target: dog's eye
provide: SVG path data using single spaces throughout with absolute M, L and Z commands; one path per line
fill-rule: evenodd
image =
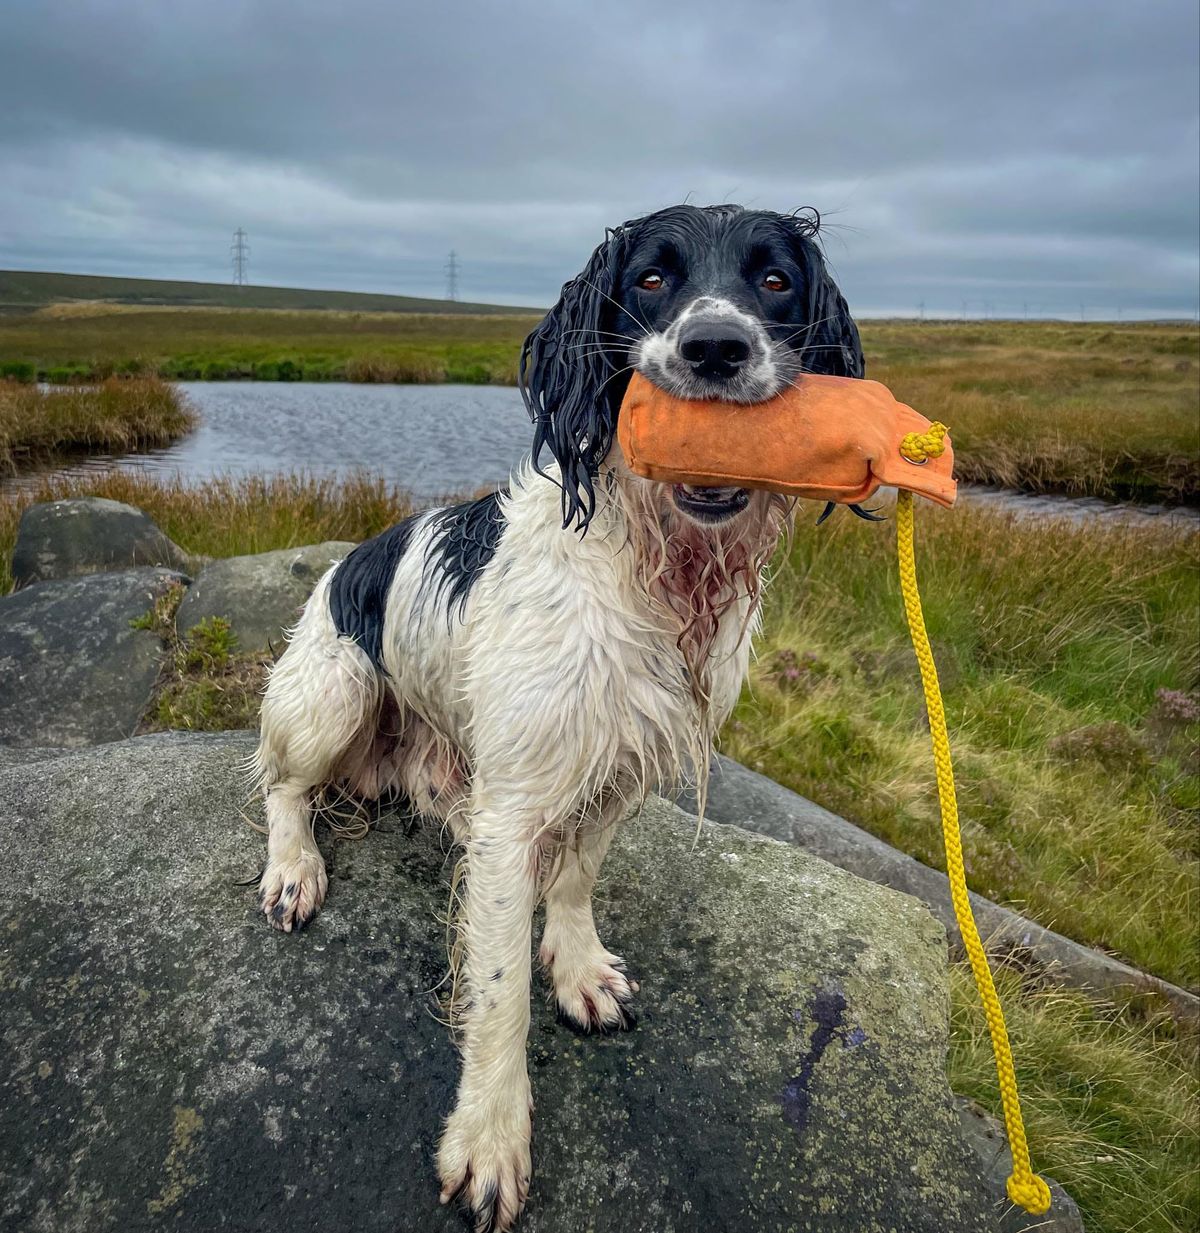
M 781 292 L 789 290 L 791 285 L 790 280 L 781 272 L 777 270 L 773 270 L 764 275 L 762 284 L 765 289 L 775 292 Z
M 643 289 L 654 291 L 661 289 L 664 284 L 664 278 L 660 271 L 655 269 L 651 269 L 646 271 L 639 277 L 638 286 Z

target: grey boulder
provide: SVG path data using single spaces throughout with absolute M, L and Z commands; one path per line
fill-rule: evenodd
M 156 598 L 172 585 L 185 583 L 183 575 L 164 569 L 142 568 L 38 583 L 0 598 L 0 744 L 19 746 L 74 746 L 116 740 L 134 733 L 151 696 L 165 654 L 161 638 L 149 630 L 132 628 L 132 623 L 150 611 Z
M 287 937 L 265 927 L 252 889 L 264 847 L 242 773 L 252 734 L 161 734 L 0 768 L 0 836 L 10 861 L 0 923 L 0 1227 L 34 1230 L 433 1231 L 462 1229 L 459 1215 L 438 1206 L 433 1161 L 439 1127 L 453 1100 L 457 1057 L 431 996 L 446 969 L 443 925 L 451 868 L 435 825 L 387 814 L 364 842 L 337 842 L 317 831 L 332 871 L 327 907 L 306 933 Z M 620 830 L 597 892 L 600 933 L 642 979 L 637 1029 L 611 1038 L 581 1038 L 557 1023 L 538 987 L 529 1050 L 535 1104 L 534 1175 L 524 1233 L 808 1230 L 915 1233 L 1078 1227 L 1015 1214 L 968 1139 L 945 1082 L 947 1007 L 944 932 L 916 900 L 854 877 L 783 843 L 694 819 L 658 800 Z
M 34 582 L 123 569 L 135 566 L 161 566 L 187 572 L 188 555 L 171 541 L 146 514 L 132 506 L 104 498 L 87 497 L 35 504 L 23 511 L 13 552 L 12 571 L 17 588 Z
M 313 545 L 212 561 L 201 569 L 178 611 L 176 621 L 178 632 L 185 637 L 199 622 L 216 616 L 228 619 L 237 638 L 237 650 L 262 653 L 281 644 L 284 630 L 295 624 L 304 603 L 321 575 L 356 546 L 352 543 L 334 541 Z

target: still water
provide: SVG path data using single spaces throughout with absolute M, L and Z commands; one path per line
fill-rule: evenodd
M 176 473 L 187 481 L 222 474 L 307 472 L 325 476 L 364 468 L 427 498 L 503 482 L 531 442 L 532 429 L 518 392 L 514 388 L 444 385 L 374 385 L 341 383 L 187 382 L 180 385 L 201 418 L 197 430 L 167 448 L 117 458 L 100 456 L 64 469 L 59 473 L 82 474 L 119 465 L 159 473 Z

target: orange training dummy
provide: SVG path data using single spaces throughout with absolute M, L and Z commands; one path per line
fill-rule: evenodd
M 630 469 L 646 479 L 697 485 L 763 488 L 805 498 L 855 504 L 871 496 L 882 485 L 895 485 L 949 507 L 954 502 L 953 455 L 947 440 L 940 455 L 910 459 L 901 448 L 905 438 L 941 428 L 894 398 L 886 386 L 874 381 L 814 374 L 801 376 L 796 384 L 766 402 L 748 404 L 675 398 L 636 373 L 631 380 L 618 418 L 618 440 Z

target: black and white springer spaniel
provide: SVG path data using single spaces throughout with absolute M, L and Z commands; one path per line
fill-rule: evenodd
M 803 371 L 860 377 L 864 366 L 857 330 L 818 248 L 816 215 L 678 205 L 613 229 L 523 346 L 519 383 L 534 424 L 532 452 L 507 489 L 468 504 L 419 513 L 356 549 L 321 579 L 269 680 L 255 768 L 265 795 L 270 838 L 260 897 L 269 924 L 288 932 L 310 921 L 326 896 L 327 874 L 312 829 L 314 802 L 330 786 L 369 800 L 394 791 L 448 825 L 464 854 L 458 1011 L 462 1035 L 462 1080 L 437 1153 L 443 1203 L 461 1195 L 479 1230 L 508 1230 L 521 1212 L 530 1182 L 531 1094 L 526 1062 L 531 976 L 531 919 L 540 900 L 547 910 L 540 954 L 562 1017 L 584 1032 L 629 1029 L 636 985 L 596 933 L 590 895 L 615 826 L 655 790 L 669 791 L 688 776 L 705 782 L 712 743 L 744 681 L 765 568 L 794 504 L 768 492 L 659 484 L 632 475 L 614 443 L 617 414 L 632 369 L 676 396 L 748 403 L 771 398 Z

